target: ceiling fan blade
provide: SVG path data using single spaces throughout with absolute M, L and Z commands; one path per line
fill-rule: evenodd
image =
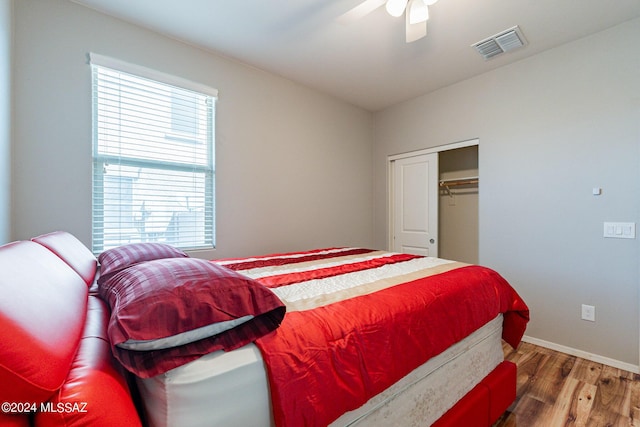
M 414 24 L 425 21 L 429 19 L 428 8 L 423 0 L 410 0 L 407 9 L 407 15 L 408 13 L 410 23 Z
M 413 24 L 410 23 L 410 18 L 408 12 L 406 15 L 406 42 L 409 43 L 413 42 L 426 36 L 427 32 L 427 20 Z
M 386 0 L 364 0 L 362 3 L 343 14 L 338 17 L 337 21 L 343 24 L 349 24 L 354 22 L 362 18 L 370 13 L 374 10 L 386 3 Z

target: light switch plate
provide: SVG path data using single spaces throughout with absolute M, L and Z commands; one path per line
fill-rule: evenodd
M 634 239 L 635 239 L 636 235 L 636 224 L 632 222 L 604 222 L 604 237 L 607 238 Z

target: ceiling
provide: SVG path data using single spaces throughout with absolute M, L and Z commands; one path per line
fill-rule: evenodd
M 412 43 L 405 43 L 404 18 L 391 18 L 382 6 L 360 20 L 346 24 L 337 21 L 338 17 L 363 1 L 361 0 L 70 0 L 96 10 L 281 76 L 327 93 L 371 111 L 376 111 L 405 100 L 424 94 L 640 16 L 640 0 L 440 0 L 429 8 L 430 16 L 426 37 Z M 516 25 L 520 26 L 528 45 L 485 61 L 470 45 Z

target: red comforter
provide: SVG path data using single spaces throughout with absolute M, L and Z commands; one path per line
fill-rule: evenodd
M 431 358 L 493 319 L 500 313 L 504 313 L 503 338 L 514 347 L 518 345 L 529 318 L 528 308 L 511 286 L 495 271 L 482 267 L 454 263 L 398 274 L 387 272 L 425 261 L 420 257 L 402 254 L 381 253 L 360 249 L 324 250 L 243 260 L 229 260 L 223 264 L 252 276 L 273 289 L 286 302 L 288 311 L 281 325 L 276 331 L 256 340 L 267 366 L 275 423 L 279 426 L 326 426 L 344 413 L 357 408 Z M 334 298 L 324 282 L 346 278 L 335 292 L 339 297 Z M 288 288 L 302 288 L 302 296 L 288 292 Z M 361 281 L 344 289 L 352 281 Z M 322 288 L 315 293 L 313 287 Z

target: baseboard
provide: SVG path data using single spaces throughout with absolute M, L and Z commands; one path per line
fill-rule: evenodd
M 631 364 L 613 359 L 576 349 L 551 342 L 531 337 L 525 335 L 521 340 L 529 343 L 550 349 L 595 362 L 600 363 L 619 369 L 635 373 L 640 373 L 640 366 Z

